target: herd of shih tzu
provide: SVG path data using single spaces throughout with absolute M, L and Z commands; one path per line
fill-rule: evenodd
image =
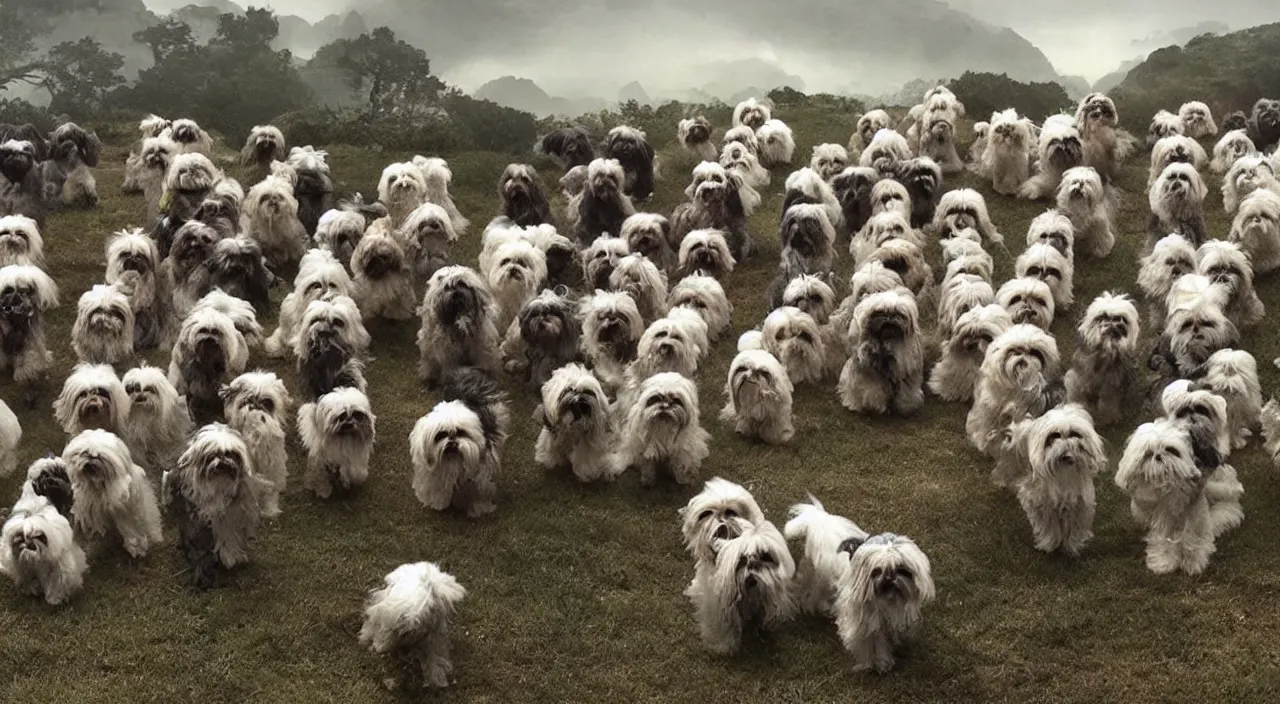
M 796 143 L 765 101 L 739 104 L 719 146 L 704 116 L 680 121 L 677 140 L 701 160 L 671 217 L 636 210 L 655 190 L 655 151 L 643 131 L 614 127 L 599 146 L 582 126 L 553 131 L 534 148 L 565 168 L 557 213 L 533 166 L 512 163 L 497 182 L 502 212 L 484 229 L 477 269 L 451 262 L 451 248 L 469 227 L 449 194 L 452 175 L 443 159 L 419 157 L 385 167 L 375 202 L 337 201 L 325 152 L 287 145 L 278 128 L 256 127 L 240 156 L 259 179 L 247 192 L 214 164 L 212 138 L 192 120 L 148 117 L 127 160 L 124 190 L 144 198 L 151 230 L 128 229 L 108 238 L 104 281 L 80 296 L 71 342 L 79 362 L 53 402 L 54 418 L 70 438 L 62 453 L 35 461 L 4 528 L 0 564 L 19 589 L 60 605 L 82 587 L 88 546 L 113 541 L 140 558 L 162 541 L 162 509 L 176 521 L 188 574 L 203 589 L 246 560 L 260 522 L 280 514 L 291 394 L 277 375 L 248 368 L 253 352 L 296 360 L 297 431 L 308 454 L 303 484 L 322 499 L 365 482 L 377 433 L 363 370 L 372 344 L 365 320 L 420 318 L 418 375 L 445 399 L 415 423 L 409 439 L 415 495 L 428 508 L 479 517 L 494 511 L 509 412 L 496 377 L 505 370 L 539 389 L 537 464 L 568 469 L 582 482 L 607 481 L 634 467 L 646 487 L 664 478 L 692 486 L 709 451 L 693 373 L 729 325 L 732 308 L 721 282 L 756 249 L 746 224 L 775 168 L 792 163 Z M 1218 128 L 1203 102 L 1156 114 L 1150 128 L 1149 226 L 1137 284 L 1156 343 L 1143 345 L 1138 303 L 1125 294 L 1104 293 L 1084 308 L 1073 358 L 1064 365 L 1048 326 L 1073 304 L 1074 257 L 1107 258 L 1115 241 L 1116 169 L 1141 146 L 1119 127 L 1114 103 L 1099 93 L 1038 126 L 1010 108 L 974 125 L 977 140 L 961 159 L 954 134 L 964 105 L 939 86 L 896 127 L 882 109 L 863 114 L 848 146 L 823 144 L 785 181 L 778 270 L 764 322 L 738 339 L 720 418 L 738 433 L 772 444 L 791 441 L 793 385 L 834 382 L 842 404 L 856 413 L 910 415 L 923 405 L 926 389 L 945 401 L 970 402 L 966 436 L 993 464 L 992 479 L 1017 494 L 1039 550 L 1077 555 L 1093 535 L 1095 475 L 1109 466 L 1096 428 L 1122 422 L 1144 399 L 1157 419 L 1139 426 L 1126 442 L 1115 477 L 1146 537 L 1146 566 L 1155 573 L 1203 571 L 1219 536 L 1242 522 L 1241 484 L 1227 458 L 1258 430 L 1270 455 L 1280 459 L 1280 406 L 1262 403 L 1254 356 L 1238 348 L 1239 330 L 1263 319 L 1253 277 L 1280 268 L 1280 163 L 1267 153 L 1280 141 L 1280 101 L 1264 99 Z M 722 654 L 801 611 L 831 617 L 857 668 L 885 672 L 935 593 L 928 557 L 910 538 L 890 533 L 872 535 L 809 497 L 779 532 L 743 486 L 713 477 L 680 513 L 695 575 L 687 589 L 706 648 Z M 42 317 L 58 303 L 58 288 L 46 269 L 40 230 L 49 211 L 95 205 L 99 139 L 73 123 L 45 135 L 29 126 L 0 126 L 0 359 L 31 404 L 51 362 Z M 360 642 L 404 659 L 424 684 L 444 687 L 451 679 L 448 626 L 467 590 L 433 563 L 400 565 L 369 598 Z M 978 190 L 942 188 L 944 176 L 968 169 L 1002 195 L 1055 203 L 1031 222 L 1013 279 L 994 287 L 991 245 L 1007 250 Z M 1226 239 L 1207 239 L 1205 169 L 1222 174 L 1223 205 L 1235 218 Z M 21 430 L 9 407 L 0 402 L 0 473 L 13 472 Z M 271 336 L 261 326 L 277 271 L 298 265 Z M 845 241 L 856 268 L 842 300 L 831 272 Z M 115 369 L 156 348 L 171 348 L 169 368 Z M 940 243 L 942 277 L 925 260 L 926 235 Z M 787 539 L 804 544 L 798 566 Z

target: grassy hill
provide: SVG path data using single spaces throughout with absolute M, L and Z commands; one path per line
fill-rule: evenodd
M 737 334 L 761 323 L 778 252 L 777 225 L 785 170 L 778 170 L 750 227 L 762 251 L 728 278 L 734 325 L 697 374 L 704 426 L 714 434 L 703 477 L 720 475 L 747 485 L 775 524 L 808 492 L 871 532 L 892 531 L 913 537 L 932 559 L 938 593 L 917 638 L 888 677 L 854 675 L 831 622 L 805 617 L 727 660 L 703 650 L 684 590 L 693 568 L 681 545 L 677 511 L 694 492 L 668 484 L 645 491 L 631 472 L 610 486 L 584 486 L 533 464 L 535 394 L 510 378 L 512 433 L 504 454 L 499 510 L 481 521 L 429 512 L 409 492 L 408 432 L 434 402 L 414 377 L 416 324 L 374 323 L 370 394 L 378 420 L 378 441 L 368 485 L 348 499 L 318 501 L 300 487 L 304 455 L 294 434 L 289 438 L 291 482 L 280 518 L 263 527 L 252 558 L 222 589 L 193 594 L 177 559 L 175 527 L 166 521 L 166 544 L 141 561 L 111 550 L 93 556 L 85 590 L 67 608 L 51 609 L 0 584 L 0 699 L 6 702 L 386 702 L 412 699 L 385 691 L 386 664 L 356 645 L 365 593 L 402 561 L 436 560 L 470 590 L 454 629 L 457 687 L 431 700 L 479 702 L 1042 702 L 1269 701 L 1280 684 L 1280 611 L 1273 606 L 1280 579 L 1274 506 L 1280 503 L 1280 481 L 1256 446 L 1231 457 L 1247 490 L 1244 526 L 1222 538 L 1208 571 L 1199 577 L 1153 576 L 1143 567 L 1143 538 L 1110 474 L 1099 476 L 1096 536 L 1078 561 L 1039 554 L 1014 496 L 989 484 L 990 463 L 965 443 L 963 407 L 932 399 L 911 419 L 854 416 L 839 406 L 833 384 L 798 389 L 795 407 L 797 438 L 788 448 L 746 442 L 716 419 Z M 51 269 L 63 293 L 49 329 L 58 385 L 75 360 L 68 343 L 77 298 L 104 274 L 103 243 L 110 232 L 141 222 L 143 201 L 119 195 L 126 140 L 112 146 L 97 173 L 102 202 L 97 211 L 54 215 L 45 234 Z M 1104 261 L 1079 260 L 1076 273 L 1076 306 L 1053 325 L 1065 361 L 1070 357 L 1078 315 L 1103 290 L 1133 291 L 1146 214 L 1145 165 L 1139 157 L 1119 177 L 1124 194 L 1116 250 Z M 455 259 L 474 266 L 482 224 L 498 209 L 494 186 L 507 155 L 449 152 L 459 207 L 475 223 Z M 994 250 L 998 283 L 1010 276 L 1028 224 L 1047 205 L 1007 199 L 966 175 L 945 184 L 981 189 L 1011 251 Z M 339 191 L 373 193 L 383 165 L 411 155 L 327 145 Z M 815 142 L 847 142 L 856 115 L 786 108 L 777 115 L 793 126 L 803 162 Z M 675 122 L 664 132 L 651 131 L 665 163 L 652 209 L 668 213 L 680 200 L 693 161 L 673 144 Z M 35 409 L 16 408 L 26 433 L 19 460 L 23 465 L 65 443 L 50 414 L 54 385 Z M 1265 390 L 1276 388 L 1277 327 L 1268 322 L 1245 334 L 1245 346 L 1259 358 Z M 1149 416 L 1135 408 L 1127 423 L 1106 433 L 1113 471 L 1127 433 Z M 1212 178 L 1208 229 L 1222 238 L 1229 228 Z M 1270 310 L 1280 311 L 1280 284 L 1266 279 L 1258 287 Z M 295 371 L 254 354 L 253 364 L 272 368 L 296 389 Z M 2 504 L 18 494 L 19 477 L 0 480 Z M 558 176 L 548 162 L 536 161 L 549 189 Z M 16 407 L 17 389 L 5 379 L 0 394 Z M 845 281 L 852 263 L 842 254 L 839 271 Z

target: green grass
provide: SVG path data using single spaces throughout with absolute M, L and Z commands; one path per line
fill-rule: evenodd
M 693 568 L 681 545 L 676 513 L 694 491 L 670 485 L 643 491 L 632 473 L 610 486 L 584 486 L 533 464 L 533 392 L 511 379 L 513 432 L 505 450 L 499 511 L 480 521 L 424 510 L 411 491 L 407 433 L 434 402 L 414 377 L 414 324 L 375 324 L 369 391 L 378 420 L 378 440 L 369 483 L 353 497 L 321 502 L 301 489 L 302 451 L 290 437 L 292 481 L 281 517 L 263 528 L 250 565 L 236 571 L 227 587 L 200 594 L 190 590 L 175 551 L 176 531 L 166 524 L 166 544 L 141 561 L 111 549 L 94 556 L 84 591 L 67 607 L 54 609 L 0 585 L 0 702 L 244 701 L 373 702 L 399 699 L 381 686 L 390 669 L 356 644 L 364 595 L 400 562 L 436 560 L 469 588 L 454 635 L 458 683 L 439 700 L 487 702 L 1182 701 L 1273 701 L 1280 682 L 1280 610 L 1273 606 L 1280 576 L 1271 507 L 1280 502 L 1280 484 L 1256 447 L 1232 456 L 1246 490 L 1244 526 L 1220 539 L 1210 567 L 1201 577 L 1154 576 L 1143 568 L 1141 532 L 1129 519 L 1127 502 L 1106 474 L 1098 478 L 1096 537 L 1077 561 L 1033 550 L 1028 525 L 1013 496 L 988 483 L 989 463 L 964 442 L 964 408 L 931 398 L 914 419 L 854 416 L 839 406 L 833 384 L 800 389 L 795 404 L 797 439 L 788 447 L 766 447 L 739 438 L 716 419 L 737 334 L 760 323 L 776 258 L 782 169 L 750 226 L 763 251 L 728 278 L 735 322 L 698 373 L 704 423 L 714 437 L 703 477 L 720 475 L 748 486 L 775 524 L 809 491 L 871 532 L 890 530 L 913 537 L 932 559 L 939 597 L 897 670 L 886 677 L 854 675 L 830 622 L 805 617 L 727 660 L 702 649 L 684 590 Z M 20 456 L 22 466 L 66 441 L 52 421 L 49 403 L 74 360 L 68 338 L 78 296 L 103 275 L 103 242 L 111 231 L 140 222 L 142 199 L 118 194 L 124 149 L 115 148 L 98 171 L 101 208 L 51 217 L 45 235 L 51 268 L 62 290 L 62 306 L 52 316 L 53 382 L 35 410 L 16 408 L 26 433 Z M 1103 289 L 1135 291 L 1136 257 L 1144 236 L 1146 166 L 1141 157 L 1125 169 L 1117 248 L 1106 261 L 1080 260 L 1076 270 L 1076 309 L 1060 315 L 1053 330 L 1068 360 L 1078 313 Z M 456 259 L 474 265 L 481 228 L 496 209 L 495 181 L 509 157 L 490 153 L 449 154 L 459 206 L 475 223 Z M 382 166 L 409 155 L 333 146 L 329 148 L 340 191 L 372 194 Z M 801 163 L 817 141 L 846 142 L 854 118 L 791 110 L 779 114 L 795 128 Z M 947 183 L 979 186 L 1015 256 L 1031 218 L 1047 207 L 999 197 L 967 176 Z M 669 143 L 654 209 L 667 213 L 680 201 L 692 160 Z M 1265 323 L 1244 336 L 1270 390 L 1277 382 L 1275 326 Z M 1136 409 L 1124 425 L 1106 433 L 1113 467 L 1128 432 L 1147 418 Z M 1211 234 L 1227 235 L 1215 178 L 1208 208 Z M 1272 310 L 1280 310 L 1280 287 L 1265 280 L 1260 293 Z M 1012 259 L 995 251 L 998 283 L 1012 274 Z M 19 477 L 0 482 L 0 496 L 16 497 Z M 0 392 L 15 407 L 19 390 L 6 379 Z M 551 165 L 536 161 L 550 187 L 557 175 Z M 293 386 L 292 368 L 267 364 Z

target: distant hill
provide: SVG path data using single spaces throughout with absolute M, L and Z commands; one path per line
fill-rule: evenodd
M 1129 71 L 1145 61 L 1150 52 L 1169 46 L 1183 46 L 1196 37 L 1207 34 L 1225 34 L 1231 30 L 1225 23 L 1208 21 L 1196 25 L 1153 34 L 1138 40 L 1131 42 L 1136 54 L 1135 58 L 1123 62 L 1117 70 L 1102 77 L 1093 83 L 1092 90 L 1106 93 L 1110 92 L 1123 82 Z
M 1185 47 L 1171 46 L 1152 52 L 1142 63 L 1130 70 L 1125 78 L 1111 93 L 1123 120 L 1132 129 L 1145 130 L 1152 115 L 1161 108 L 1175 110 L 1187 100 L 1203 100 L 1217 116 L 1235 110 L 1248 110 L 1259 97 L 1276 95 L 1280 84 L 1280 63 L 1275 60 L 1280 54 L 1280 22 L 1217 36 L 1205 35 L 1190 40 Z

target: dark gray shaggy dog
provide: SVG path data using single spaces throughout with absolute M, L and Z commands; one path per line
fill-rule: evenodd
M 942 190 L 943 176 L 941 168 L 929 157 L 918 157 L 898 163 L 896 179 L 904 185 L 911 197 L 912 209 L 910 221 L 913 228 L 920 229 L 931 222 Z
M 528 378 L 538 389 L 547 381 L 555 370 L 565 365 L 579 360 L 579 345 L 581 329 L 577 316 L 577 303 L 568 296 L 568 290 L 553 291 L 547 290 L 525 304 L 518 316 L 519 335 L 523 343 L 525 360 L 528 365 Z
M 552 222 L 551 208 L 536 170 L 532 165 L 512 163 L 508 165 L 498 181 L 498 192 L 503 204 L 502 214 L 516 224 L 523 227 L 534 226 Z
M 309 236 L 314 236 L 321 216 L 333 207 L 335 191 L 329 167 L 323 160 L 310 159 L 298 163 L 295 167 L 297 178 L 293 192 L 298 204 L 298 218 Z
M 623 167 L 626 174 L 625 185 L 625 192 L 638 202 L 649 199 L 654 193 L 655 172 L 654 165 L 656 154 L 654 147 L 649 143 L 644 132 L 627 126 L 619 126 L 611 130 L 601 146 L 602 153 L 609 158 L 616 159 Z
M 0 143 L 0 215 L 24 215 L 33 219 L 42 230 L 46 213 L 42 170 L 38 167 L 37 148 L 31 141 L 11 140 Z
M 831 181 L 832 188 L 840 204 L 844 220 L 844 234 L 849 236 L 861 230 L 871 216 L 872 204 L 870 198 L 872 187 L 882 178 L 876 169 L 869 167 L 848 167 Z
M 1266 152 L 1280 143 L 1280 100 L 1263 98 L 1258 100 L 1253 107 L 1252 115 L 1247 125 L 1248 135 L 1259 151 Z
M 576 126 L 560 128 L 548 134 L 541 139 L 536 148 L 537 152 L 545 154 L 567 171 L 575 167 L 588 165 L 596 156 L 589 132 L 583 126 Z
M 219 288 L 228 294 L 251 303 L 259 315 L 266 315 L 270 309 L 270 289 L 277 279 L 268 270 L 260 247 L 257 242 L 246 237 L 230 237 L 217 242 L 206 264 L 210 289 Z
M 689 232 L 702 229 L 722 230 L 732 255 L 737 262 L 744 262 L 753 252 L 753 243 L 746 226 L 747 218 L 740 194 L 741 178 L 736 171 L 727 171 L 725 182 L 705 181 L 698 184 L 692 194 L 692 200 L 676 207 L 672 215 L 673 241 L 679 244 Z

